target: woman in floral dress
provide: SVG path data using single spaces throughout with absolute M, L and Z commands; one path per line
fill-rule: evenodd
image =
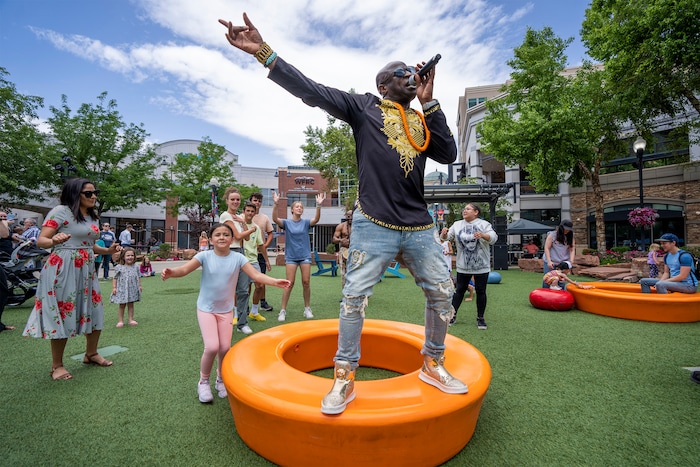
M 95 245 L 100 236 L 98 217 L 95 206 L 99 192 L 91 181 L 80 178 L 67 180 L 61 193 L 60 204 L 51 210 L 44 221 L 36 246 L 53 250 L 42 270 L 37 290 L 34 308 L 30 315 L 23 335 L 50 340 L 52 357 L 51 375 L 54 380 L 72 379 L 72 375 L 63 367 L 63 355 L 68 338 L 83 334 L 86 336 L 86 350 L 83 363 L 109 367 L 113 363 L 99 355 L 97 351 L 100 334 L 104 324 L 104 310 L 97 276 L 94 270 L 94 254 L 114 254 L 118 248 L 116 244 L 106 248 Z

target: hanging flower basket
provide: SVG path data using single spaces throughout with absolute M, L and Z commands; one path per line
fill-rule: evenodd
M 648 207 L 639 207 L 632 210 L 628 213 L 628 220 L 630 224 L 634 227 L 642 227 L 647 228 L 652 226 L 656 221 L 659 216 L 656 210 L 652 208 Z

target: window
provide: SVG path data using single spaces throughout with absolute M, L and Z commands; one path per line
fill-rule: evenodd
M 477 98 L 469 98 L 468 101 L 468 108 L 471 108 L 486 101 L 486 98 L 484 97 L 481 97 Z
M 310 194 L 288 193 L 288 206 L 292 207 L 292 204 L 298 201 L 302 202 L 303 206 L 308 207 L 315 207 L 315 194 Z

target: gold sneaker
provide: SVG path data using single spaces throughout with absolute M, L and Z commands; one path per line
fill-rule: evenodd
M 323 398 L 321 406 L 321 412 L 325 414 L 333 415 L 342 413 L 345 409 L 348 403 L 355 399 L 354 384 L 355 371 L 351 370 L 351 363 L 343 361 L 339 361 L 335 363 L 335 377 L 333 386 L 330 392 Z
M 468 386 L 461 381 L 455 378 L 448 372 L 444 366 L 445 357 L 442 354 L 438 359 L 424 355 L 424 363 L 419 373 L 419 377 L 422 381 L 435 387 L 446 393 L 453 394 L 462 394 L 468 392 Z

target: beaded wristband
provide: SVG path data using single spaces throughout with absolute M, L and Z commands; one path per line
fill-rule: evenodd
M 265 66 L 265 63 L 274 52 L 267 43 L 263 42 L 258 50 L 254 55 L 257 60 L 263 65 Z
M 270 66 L 272 63 L 277 57 L 277 53 L 275 52 L 273 52 L 266 61 L 264 65 L 266 68 Z

